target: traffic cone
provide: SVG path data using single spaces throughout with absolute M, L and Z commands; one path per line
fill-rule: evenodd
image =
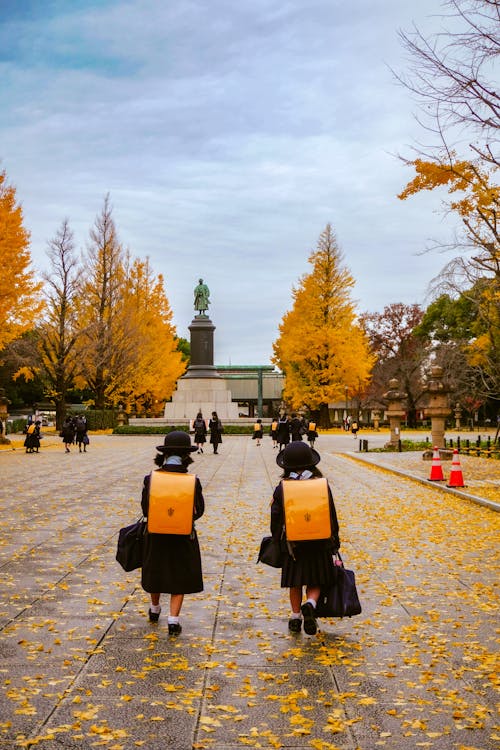
M 444 481 L 444 477 L 443 473 L 440 458 L 439 449 L 436 445 L 433 450 L 434 450 L 430 475 L 429 480 L 432 481 Z
M 459 458 L 458 449 L 454 449 L 453 453 L 453 457 L 450 474 L 449 481 L 446 487 L 465 487 L 464 481 Z

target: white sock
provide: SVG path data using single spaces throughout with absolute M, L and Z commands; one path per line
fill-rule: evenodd
M 151 605 L 150 608 L 151 612 L 154 613 L 159 614 L 161 611 L 161 606 L 159 605 Z
M 296 613 L 292 611 L 290 618 L 291 619 L 302 619 L 302 616 L 300 612 Z
M 315 610 L 317 602 L 316 601 L 310 598 L 305 602 L 312 605 Z
M 168 624 L 178 624 L 179 622 L 179 617 L 177 616 L 173 616 L 169 615 L 167 619 Z

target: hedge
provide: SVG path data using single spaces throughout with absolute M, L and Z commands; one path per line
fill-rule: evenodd
M 187 432 L 189 429 L 187 425 L 174 426 L 172 425 L 159 425 L 155 426 L 149 425 L 124 425 L 113 428 L 113 434 L 122 435 L 137 435 L 166 434 L 174 430 L 179 430 Z M 253 435 L 253 425 L 223 425 L 224 435 L 232 434 L 245 435 Z

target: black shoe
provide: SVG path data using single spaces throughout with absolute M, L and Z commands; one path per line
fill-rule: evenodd
M 159 619 L 160 615 L 160 612 L 156 613 L 149 609 L 149 613 L 148 611 L 149 617 L 149 621 L 155 623 L 157 623 Z
M 317 624 L 315 616 L 315 609 L 310 603 L 306 602 L 301 607 L 301 611 L 304 618 L 304 630 L 306 634 L 310 635 L 314 635 L 317 631 Z
M 301 630 L 302 624 L 302 620 L 299 618 L 290 618 L 288 623 L 288 627 L 291 632 L 295 633 L 299 633 Z
M 182 626 L 178 623 L 169 623 L 168 625 L 168 629 L 169 635 L 179 635 L 182 631 Z

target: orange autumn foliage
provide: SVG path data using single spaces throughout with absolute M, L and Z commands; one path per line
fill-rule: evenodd
M 274 354 L 273 362 L 284 372 L 286 380 L 284 396 L 294 409 L 304 405 L 313 410 L 324 408 L 329 403 L 343 398 L 346 386 L 350 389 L 360 391 L 368 383 L 373 360 L 366 336 L 356 320 L 354 304 L 349 297 L 354 281 L 347 269 L 341 265 L 343 258 L 329 223 L 318 240 L 318 246 L 308 259 L 313 267 L 312 273 L 303 276 L 298 287 L 293 290 L 294 303 L 291 310 L 285 314 L 279 328 L 281 334 L 273 346 Z
M 8 185 L 5 170 L 0 175 L 0 265 L 1 269 L 0 286 L 0 350 L 31 327 L 42 307 L 37 295 L 41 287 L 41 283 L 35 283 L 32 270 L 30 269 L 31 257 L 29 249 L 30 235 L 23 225 L 23 215 L 21 206 L 17 203 L 15 187 Z

